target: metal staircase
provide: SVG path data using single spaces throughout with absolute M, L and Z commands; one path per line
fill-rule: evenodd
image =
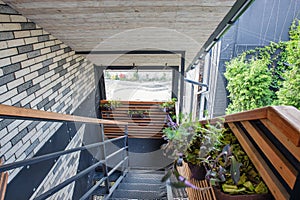
M 148 200 L 158 199 L 162 200 L 167 199 L 167 193 L 166 184 L 161 182 L 161 178 L 164 176 L 164 171 L 157 171 L 137 170 L 133 170 L 128 172 L 126 176 L 119 185 L 109 199 L 111 200 L 140 199 L 150 199 Z

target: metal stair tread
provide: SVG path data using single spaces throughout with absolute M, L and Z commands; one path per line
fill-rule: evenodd
M 140 183 L 120 183 L 120 186 L 119 184 L 118 189 L 129 190 L 136 190 L 153 191 L 161 191 L 166 189 L 167 188 L 163 185 L 159 184 Z
M 126 176 L 129 178 L 144 178 L 148 179 L 148 178 L 161 180 L 161 178 L 165 175 L 161 174 L 149 174 L 151 173 L 147 174 L 140 174 L 130 173 Z
M 141 169 L 131 169 L 128 173 L 128 174 L 132 173 L 139 174 L 160 174 L 164 175 L 165 173 L 166 172 L 161 170 L 157 170 Z
M 130 177 L 125 177 L 123 181 L 124 182 L 139 183 L 144 183 L 157 184 L 161 184 L 161 181 L 156 179 L 150 178 L 146 178 Z
M 117 198 L 122 197 L 120 198 L 135 199 L 152 199 L 150 200 L 157 199 L 162 199 L 162 198 L 167 195 L 160 195 L 164 193 L 160 192 L 154 191 L 149 191 L 131 190 L 126 190 L 118 189 L 113 193 L 112 198 Z

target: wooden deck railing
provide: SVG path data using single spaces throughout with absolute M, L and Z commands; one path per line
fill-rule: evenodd
M 128 123 L 128 132 L 129 138 L 144 138 L 161 139 L 163 134 L 162 129 L 167 126 L 166 124 L 166 113 L 161 110 L 160 105 L 164 102 L 148 101 L 119 101 L 121 104 L 113 110 L 105 110 L 102 106 L 101 109 L 102 119 L 123 121 Z M 114 125 L 105 125 L 104 130 L 106 137 L 111 138 L 118 137 L 124 131 L 121 127 Z M 133 117 L 129 117 L 128 111 L 146 111 L 144 118 Z M 101 100 L 101 105 L 108 103 L 108 100 Z
M 264 180 L 273 196 L 277 199 L 297 199 L 300 195 L 300 163 L 300 111 L 294 107 L 288 106 L 271 106 L 244 112 L 228 115 L 221 117 L 225 119 L 225 126 L 228 126 L 235 135 Z M 212 123 L 220 119 L 216 118 L 209 121 Z M 206 123 L 206 121 L 201 121 L 201 123 Z

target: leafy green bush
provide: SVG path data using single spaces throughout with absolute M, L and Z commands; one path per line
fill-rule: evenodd
M 292 105 L 300 109 L 300 31 L 299 20 L 295 20 L 291 27 L 290 34 L 290 40 L 286 42 L 272 43 L 268 46 L 244 52 L 242 54 L 226 63 L 226 68 L 225 77 L 228 81 L 227 89 L 229 92 L 230 103 L 227 109 L 227 113 L 233 113 L 252 109 L 270 105 Z

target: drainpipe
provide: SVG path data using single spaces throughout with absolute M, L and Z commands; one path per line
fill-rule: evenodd
M 195 81 L 185 78 L 184 77 L 184 81 L 192 84 L 191 97 L 190 109 L 190 113 L 192 113 L 193 109 L 194 92 L 194 85 L 197 85 L 202 87 L 206 87 L 206 91 L 204 92 L 208 91 L 208 85 L 200 82 Z

